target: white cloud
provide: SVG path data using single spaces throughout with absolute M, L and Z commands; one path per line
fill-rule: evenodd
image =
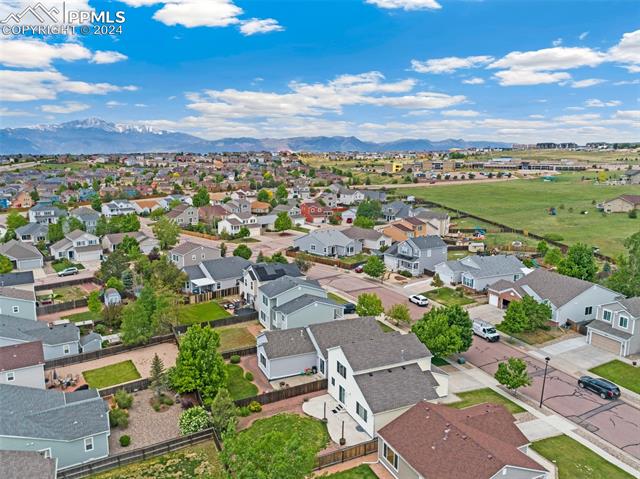
M 144 108 L 148 107 L 148 105 L 143 103 L 135 103 L 134 106 L 138 108 Z
M 528 118 L 535 119 L 544 119 L 545 117 L 544 115 L 538 114 L 532 114 L 528 116 L 530 117 Z
M 493 61 L 495 59 L 490 56 L 471 56 L 469 57 L 449 57 L 426 60 L 427 61 L 412 60 L 411 65 L 413 70 L 420 73 L 436 73 L 434 74 L 450 73 L 460 69 L 477 68 L 485 65 Z
M 575 81 L 571 82 L 571 87 L 574 88 L 584 88 L 597 85 L 605 82 L 607 81 L 603 79 L 591 78 L 592 79 L 587 79 Z
M 78 112 L 86 110 L 90 108 L 90 105 L 84 103 L 69 101 L 58 104 L 45 104 L 40 107 L 41 111 L 48 113 L 59 114 L 66 114 Z
M 504 57 L 490 64 L 488 68 L 505 68 L 517 70 L 548 71 L 561 70 L 565 70 L 588 66 L 593 67 L 599 65 L 607 59 L 604 54 L 593 50 L 589 48 L 575 47 L 555 47 L 533 51 L 529 51 L 525 52 L 515 51 L 508 54 Z
M 590 34 L 588 33 L 590 32 L 587 31 L 583 32 L 578 36 L 579 40 L 583 40 Z
M 627 80 L 615 82 L 612 84 L 616 86 L 629 85 L 635 85 L 640 84 L 640 79 L 636 79 L 632 80 Z
M 455 110 L 449 110 L 443 111 L 440 113 L 444 116 L 463 117 L 476 117 L 480 115 L 480 113 L 476 111 L 472 110 L 459 110 L 453 109 Z
M 125 103 L 113 100 L 109 100 L 111 101 L 108 101 L 104 104 L 109 108 L 114 108 L 127 105 Z
M 555 47 L 562 45 L 563 41 L 563 39 L 562 38 L 558 38 L 552 42 L 552 45 Z
M 114 63 L 125 60 L 129 57 L 121 53 L 114 51 L 96 51 L 91 59 L 91 63 L 102 64 L 107 64 Z
M 618 110 L 615 114 L 616 119 L 617 118 L 635 120 L 640 120 L 640 110 Z
M 0 117 L 7 117 L 32 116 L 32 114 L 28 112 L 19 110 L 11 110 L 7 108 L 3 107 L 0 107 Z
M 240 29 L 241 33 L 246 36 L 250 36 L 256 34 L 267 33 L 277 31 L 282 31 L 285 29 L 274 19 L 270 18 L 264 19 L 253 18 L 242 22 Z
M 485 80 L 479 77 L 471 77 L 473 78 L 466 79 L 462 81 L 462 83 L 471 85 L 475 85 L 484 84 L 485 82 Z
M 162 4 L 161 8 L 154 13 L 153 18 L 160 22 L 170 26 L 180 25 L 188 28 L 199 27 L 224 27 L 240 23 L 239 16 L 244 12 L 241 8 L 237 6 L 230 0 L 121 0 L 132 7 L 149 6 L 157 4 Z
M 605 107 L 612 107 L 621 105 L 622 103 L 621 101 L 615 100 L 603 101 L 599 99 L 589 99 L 585 101 L 585 106 L 588 107 L 598 107 L 596 108 Z
M 636 31 L 625 33 L 619 43 L 607 51 L 613 61 L 622 63 L 627 65 L 627 69 L 632 73 L 636 73 L 640 72 L 640 30 L 636 30 Z
M 18 39 L 6 39 L 0 41 L 0 63 L 9 67 L 28 68 L 48 68 L 54 60 L 73 61 L 87 59 L 91 58 L 91 51 L 79 44 L 68 42 L 67 43 L 49 44 L 41 40 L 24 38 Z
M 496 72 L 495 77 L 499 80 L 499 84 L 503 86 L 520 86 L 557 83 L 571 79 L 570 73 L 562 72 L 537 72 L 537 71 L 522 69 L 524 70 L 505 70 Z
M 435 0 L 365 0 L 366 3 L 374 5 L 384 9 L 401 9 L 409 11 L 413 10 L 436 9 L 440 9 L 441 5 Z

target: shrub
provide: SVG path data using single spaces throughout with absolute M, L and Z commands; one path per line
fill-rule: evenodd
M 634 209 L 630 211 L 629 210 L 628 217 L 631 219 L 636 219 L 638 215 L 636 209 Z
M 116 403 L 120 409 L 129 409 L 133 402 L 133 395 L 129 394 L 123 389 L 119 389 L 115 394 L 114 398 L 115 398 Z
M 443 286 L 443 282 L 438 274 L 436 273 L 433 277 L 432 282 L 432 286 L 436 287 L 440 287 Z
M 160 399 L 162 403 L 168 406 L 170 406 L 174 404 L 174 400 L 170 397 L 168 395 L 164 395 L 164 394 L 160 396 Z
M 262 410 L 262 406 L 259 402 L 255 401 L 253 401 L 249 404 L 248 408 L 250 412 L 255 413 L 259 412 Z
M 412 274 L 408 271 L 404 270 L 400 271 L 397 273 L 400 274 L 400 275 L 408 278 L 412 278 Z
M 128 412 L 124 409 L 117 408 L 113 409 L 109 412 L 109 422 L 112 427 L 119 427 L 122 429 L 127 429 L 129 421 Z
M 179 426 L 181 434 L 186 435 L 201 431 L 210 427 L 211 427 L 211 419 L 209 413 L 201 406 L 196 406 L 184 411 L 179 418 Z
M 122 447 L 126 447 L 130 445 L 131 441 L 131 439 L 129 435 L 124 435 L 119 438 L 119 442 Z
M 252 373 L 249 371 L 247 371 L 244 376 L 246 380 L 251 381 L 253 381 L 254 377 Z
M 230 362 L 233 364 L 237 364 L 240 363 L 241 357 L 238 355 L 232 355 L 230 358 Z
M 251 412 L 247 406 L 243 406 L 245 407 L 238 408 L 237 412 L 238 416 L 245 417 L 249 416 L 251 413 Z
M 97 324 L 96 326 L 95 324 L 94 330 L 97 334 L 104 335 L 108 332 L 106 325 L 102 324 Z
M 545 239 L 549 240 L 550 241 L 555 241 L 557 242 L 565 240 L 563 239 L 565 238 L 561 235 L 556 233 L 549 233 L 545 235 Z

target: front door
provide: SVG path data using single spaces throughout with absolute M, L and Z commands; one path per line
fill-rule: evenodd
M 339 386 L 339 401 L 344 404 L 345 402 L 345 389 L 341 386 Z

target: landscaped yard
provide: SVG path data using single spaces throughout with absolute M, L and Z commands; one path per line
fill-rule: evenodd
M 85 269 L 83 265 L 78 263 L 74 263 L 67 259 L 59 259 L 61 260 L 56 260 L 51 263 L 52 268 L 57 272 L 59 272 L 67 268 L 71 267 L 75 267 L 79 270 Z
M 78 322 L 90 320 L 94 322 L 100 321 L 102 318 L 100 313 L 96 313 L 89 311 L 78 313 L 63 317 L 63 319 L 67 319 L 73 322 Z
M 230 326 L 229 327 L 217 328 L 216 329 L 220 336 L 220 351 L 226 351 L 251 347 L 256 345 L 256 339 L 254 335 L 250 333 L 246 327 Z
M 85 298 L 89 295 L 85 290 L 78 286 L 70 286 L 66 287 L 58 288 L 52 290 L 54 299 L 57 302 L 66 302 Z
M 179 314 L 181 324 L 192 324 L 220 319 L 231 316 L 224 308 L 214 301 L 200 303 L 181 306 Z
M 590 372 L 609 380 L 636 393 L 640 394 L 640 369 L 617 359 L 601 365 L 590 370 Z
M 460 401 L 448 404 L 449 406 L 460 409 L 483 403 L 490 403 L 503 405 L 513 414 L 523 412 L 526 410 L 515 403 L 489 388 L 484 388 L 465 392 L 455 393 L 460 399 Z
M 461 259 L 471 254 L 468 250 L 448 250 L 447 255 L 447 259 L 450 260 L 456 260 Z
M 517 333 L 507 333 L 512 337 L 531 345 L 542 344 L 567 334 L 557 327 L 552 327 L 547 330 L 543 329 L 539 329 L 532 331 Z M 500 324 L 498 324 L 495 328 L 501 331 Z
M 245 371 L 239 365 L 231 364 L 227 364 L 227 370 L 228 376 L 227 389 L 234 400 L 242 399 L 255 396 L 258 392 L 257 386 L 250 381 L 244 378 Z
M 446 306 L 460 305 L 461 306 L 474 303 L 473 300 L 465 296 L 463 292 L 446 287 L 435 289 L 421 294 L 434 301 Z
M 328 298 L 333 300 L 334 301 L 339 304 L 345 304 L 349 302 L 349 301 L 338 295 L 332 292 L 328 292 Z
M 350 265 L 367 261 L 369 257 L 370 256 L 364 253 L 358 253 L 358 254 L 351 256 L 347 256 L 341 257 L 339 258 L 341 262 L 346 264 L 350 264 Z
M 227 477 L 218 459 L 218 453 L 212 441 L 208 441 L 200 445 L 192 446 L 148 460 L 134 463 L 100 474 L 91 477 L 94 479 L 173 479 L 178 477 L 204 479 L 223 479 Z
M 561 435 L 533 442 L 531 448 L 557 465 L 558 471 L 558 479 L 572 479 L 576 478 L 585 479 L 631 479 L 632 476 L 595 453 L 583 445 L 565 435 Z
M 265 435 L 271 432 L 276 431 L 284 433 L 289 437 L 297 435 L 302 439 L 302 443 L 310 446 L 314 449 L 316 454 L 320 451 L 325 448 L 329 441 L 329 436 L 326 425 L 319 420 L 310 417 L 287 413 L 282 413 L 268 418 L 256 420 L 250 427 L 240 433 L 250 435 L 258 440 Z
M 320 476 L 328 479 L 377 479 L 378 477 L 371 469 L 368 465 L 363 464 L 354 468 L 325 476 Z
M 111 386 L 128 382 L 141 378 L 140 374 L 131 360 L 121 362 L 100 368 L 84 371 L 82 373 L 85 380 L 91 388 L 101 389 Z

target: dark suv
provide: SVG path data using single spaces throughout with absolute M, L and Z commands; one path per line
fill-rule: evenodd
M 612 382 L 599 378 L 595 378 L 588 376 L 581 376 L 578 381 L 578 385 L 582 388 L 588 389 L 600 395 L 601 398 L 606 399 L 616 399 L 620 397 L 621 393 L 619 388 Z

